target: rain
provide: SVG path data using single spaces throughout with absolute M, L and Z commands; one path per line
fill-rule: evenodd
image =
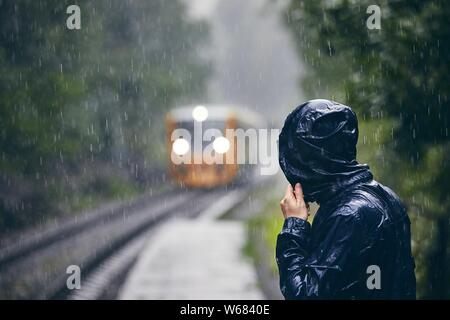
M 282 174 L 286 164 L 279 160 L 278 138 L 287 116 L 306 100 L 319 99 L 336 101 L 352 108 L 358 119 L 357 162 L 367 165 L 375 179 L 399 195 L 411 222 L 411 248 L 415 262 L 416 294 L 418 299 L 450 299 L 450 190 L 449 95 L 450 34 L 447 20 L 450 4 L 442 0 L 389 2 L 309 0 L 224 0 L 109 0 L 87 1 L 46 0 L 24 1 L 0 0 L 0 299 L 177 300 L 282 300 L 276 254 L 277 238 L 285 222 L 280 205 L 290 176 Z M 310 201 L 307 220 L 312 226 L 321 201 Z M 184 312 L 199 313 L 204 309 L 190 309 L 188 304 Z

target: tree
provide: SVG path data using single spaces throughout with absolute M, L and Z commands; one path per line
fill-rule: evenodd
M 69 1 L 49 1 L 45 6 L 36 1 L 1 1 L 0 6 L 0 108 L 1 112 L 0 123 L 0 168 L 2 185 L 0 192 L 2 201 L 0 205 L 0 225 L 12 227 L 26 223 L 36 218 L 32 213 L 31 207 L 37 211 L 49 209 L 46 203 L 46 194 L 42 185 L 46 176 L 55 170 L 55 166 L 67 166 L 74 163 L 77 154 L 81 153 L 84 146 L 80 142 L 84 135 L 80 127 L 67 119 L 67 112 L 82 101 L 84 87 L 80 80 L 79 73 L 84 47 L 81 39 L 84 33 L 72 34 L 65 32 L 65 9 Z
M 179 1 L 168 2 L 160 0 L 148 1 L 141 0 L 132 2 L 114 1 L 100 2 L 97 6 L 97 12 L 109 12 L 102 19 L 103 38 L 98 49 L 100 53 L 95 62 L 100 70 L 94 74 L 89 86 L 96 89 L 96 99 L 99 103 L 97 115 L 97 127 L 105 142 L 102 154 L 117 163 L 119 158 L 127 162 L 134 175 L 140 176 L 141 170 L 137 173 L 135 168 L 150 167 L 157 167 L 163 171 L 161 154 L 165 147 L 163 134 L 164 128 L 162 119 L 165 112 L 177 102 L 184 101 L 203 96 L 209 69 L 206 63 L 201 58 L 199 52 L 208 39 L 208 31 L 206 23 L 189 21 L 186 16 L 186 7 Z
M 208 27 L 204 22 L 189 20 L 182 1 L 143 0 L 127 1 L 110 0 L 92 1 L 51 0 L 47 1 L 23 0 L 2 0 L 0 7 L 0 230 L 6 231 L 44 220 L 46 215 L 54 215 L 72 211 L 72 202 L 82 202 L 81 197 L 97 198 L 107 197 L 111 179 L 118 176 L 121 185 L 134 184 L 144 185 L 152 169 L 163 170 L 164 132 L 163 120 L 165 111 L 177 102 L 201 97 L 209 71 L 207 63 L 200 58 L 199 52 L 208 38 Z M 74 4 L 80 6 L 81 28 L 72 30 L 66 27 L 67 7 Z
M 449 271 L 449 218 L 450 214 L 449 179 L 450 166 L 448 159 L 450 148 L 448 129 L 450 117 L 449 84 L 450 31 L 446 25 L 450 12 L 450 4 L 445 1 L 381 1 L 377 3 L 381 9 L 381 30 L 370 30 L 366 27 L 367 7 L 374 4 L 370 1 L 352 1 L 346 0 L 324 1 L 291 1 L 285 11 L 285 21 L 295 41 L 299 55 L 309 68 L 309 75 L 303 85 L 311 95 L 322 93 L 334 96 L 355 108 L 362 119 L 377 119 L 384 118 L 392 120 L 392 138 L 387 142 L 386 156 L 392 151 L 393 157 L 389 160 L 391 166 L 384 168 L 384 176 L 391 176 L 413 214 L 430 218 L 437 229 L 432 236 L 433 244 L 425 258 L 419 259 L 419 263 L 426 265 L 426 275 L 420 282 L 420 297 L 442 298 L 450 296 Z M 426 248 L 419 242 L 419 252 Z

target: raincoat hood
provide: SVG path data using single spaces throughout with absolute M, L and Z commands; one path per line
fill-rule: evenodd
M 321 99 L 304 102 L 288 115 L 279 137 L 279 164 L 290 184 L 295 185 L 298 181 L 302 185 L 305 201 L 310 202 L 316 201 L 320 203 L 326 200 L 337 192 L 349 186 L 359 182 L 371 180 L 372 175 L 367 164 L 359 164 L 356 160 L 356 146 L 358 138 L 358 126 L 356 114 L 348 106 L 332 101 Z

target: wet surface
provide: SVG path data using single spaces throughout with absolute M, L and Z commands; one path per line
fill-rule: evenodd
M 250 260 L 245 258 L 242 249 L 245 243 L 246 234 L 243 221 L 209 220 L 200 219 L 191 221 L 185 220 L 171 221 L 161 228 L 158 233 L 149 239 L 147 245 L 130 274 L 120 294 L 120 299 L 263 299 L 263 295 L 257 284 L 256 272 Z

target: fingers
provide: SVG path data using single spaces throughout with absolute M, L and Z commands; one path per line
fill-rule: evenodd
M 283 213 L 284 218 L 286 218 L 286 208 L 289 204 L 290 202 L 295 201 L 293 190 L 292 186 L 289 183 L 286 189 L 284 197 L 280 202 L 280 206 Z
M 302 188 L 300 183 L 296 183 L 295 188 L 295 197 L 298 203 L 303 201 L 303 193 Z
M 280 207 L 284 218 L 286 218 L 285 208 L 286 200 L 284 197 L 280 202 Z
M 303 193 L 302 186 L 300 183 L 296 183 L 295 186 L 294 192 L 295 196 L 295 200 L 297 201 L 297 205 L 298 204 L 304 203 L 303 197 Z
M 296 183 L 294 187 L 290 184 L 287 185 L 285 194 L 283 198 L 280 202 L 280 206 L 283 213 L 284 219 L 291 216 L 298 217 L 302 219 L 308 219 L 309 213 L 309 205 L 305 203 L 305 201 L 303 198 L 303 192 L 302 187 L 300 183 Z
M 293 192 L 294 192 L 292 187 L 291 184 L 288 184 L 287 188 L 286 189 L 285 195 L 285 199 L 288 199 L 293 198 Z
M 286 189 L 285 195 L 280 203 L 281 210 L 285 219 L 288 217 L 297 217 L 302 219 L 307 220 L 309 215 L 309 205 L 304 202 L 303 195 L 303 191 L 300 183 L 296 183 L 294 188 L 289 183 Z

